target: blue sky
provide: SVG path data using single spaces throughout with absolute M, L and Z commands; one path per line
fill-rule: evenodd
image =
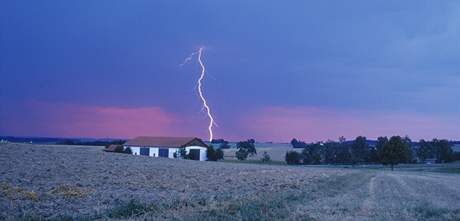
M 216 130 L 216 136 L 230 139 L 256 138 L 262 140 L 286 141 L 294 136 L 311 141 L 337 138 L 340 134 L 352 138 L 359 135 L 374 137 L 381 135 L 408 135 L 416 139 L 437 137 L 460 139 L 460 8 L 460 2 L 456 1 L 283 1 L 146 1 L 7 1 L 0 3 L 0 72 L 3 83 L 0 87 L 0 100 L 4 105 L 0 110 L 0 133 L 5 135 L 127 137 L 138 135 L 190 135 L 206 137 L 206 118 L 202 111 L 195 84 L 200 69 L 196 63 L 179 67 L 184 58 L 199 47 L 206 47 L 204 57 L 208 70 L 204 88 L 219 126 Z M 126 114 L 137 115 L 135 111 L 152 110 L 150 120 L 131 125 L 129 129 L 119 129 L 129 123 L 105 124 L 107 128 L 89 123 L 98 115 L 94 113 L 105 108 L 121 110 L 120 114 L 104 116 L 111 123 L 110 117 L 123 118 L 131 123 L 135 120 Z M 63 134 L 62 127 L 76 128 Z M 68 113 L 68 108 L 82 110 L 75 113 Z M 44 130 L 43 125 L 54 125 L 50 130 Z M 67 121 L 78 115 L 78 121 Z

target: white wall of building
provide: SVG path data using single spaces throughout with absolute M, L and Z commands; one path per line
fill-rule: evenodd
M 131 150 L 133 155 L 140 155 L 140 147 L 130 147 Z
M 159 148 L 157 148 L 153 147 L 149 148 L 149 156 L 154 157 L 158 157 Z
M 168 158 L 174 158 L 174 153 L 178 152 L 179 148 L 169 148 Z
M 185 148 L 187 154 L 189 154 L 191 148 L 192 149 L 199 149 L 200 151 L 200 161 L 206 161 L 207 159 L 207 148 L 199 146 L 189 146 Z M 149 147 L 149 156 L 152 157 L 158 157 L 159 155 L 159 148 L 155 147 Z M 174 153 L 178 153 L 180 148 L 168 148 L 168 158 L 174 158 Z M 130 147 L 133 155 L 140 155 L 140 147 Z M 125 150 L 127 147 L 129 146 L 125 146 Z
M 200 161 L 206 161 L 207 159 L 207 148 L 199 146 L 189 146 L 184 149 L 186 149 L 186 153 L 189 154 L 191 148 L 192 149 L 199 149 L 200 151 Z

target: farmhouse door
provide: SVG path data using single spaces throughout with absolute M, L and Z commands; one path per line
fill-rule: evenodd
M 200 150 L 198 149 L 190 149 L 189 155 L 192 160 L 200 160 Z
M 149 156 L 149 148 L 140 148 L 140 155 Z
M 165 157 L 167 158 L 169 154 L 169 149 L 165 148 L 161 149 L 159 149 L 159 157 Z

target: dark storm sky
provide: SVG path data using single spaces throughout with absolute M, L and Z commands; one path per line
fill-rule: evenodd
M 130 137 L 140 135 L 200 136 L 207 139 L 207 120 L 196 92 L 196 82 L 200 70 L 196 62 L 180 67 L 184 58 L 201 46 L 205 47 L 204 57 L 208 72 L 204 84 L 204 90 L 217 121 L 216 136 L 228 139 L 254 138 L 267 141 L 287 141 L 294 137 L 311 141 L 363 135 L 373 138 L 382 135 L 408 135 L 415 139 L 436 137 L 460 140 L 460 1 L 258 1 L 236 0 L 231 1 L 119 0 L 46 1 L 1 1 L 0 6 L 0 135 L 94 137 Z

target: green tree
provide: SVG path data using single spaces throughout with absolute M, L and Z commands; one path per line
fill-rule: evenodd
M 405 155 L 404 153 L 405 160 L 404 158 L 404 163 L 413 163 L 414 161 L 414 157 L 412 149 L 412 143 L 411 139 L 407 136 L 406 135 L 403 139 L 403 141 L 407 148 L 405 150 Z
M 323 148 L 321 143 L 316 143 L 308 145 L 303 149 L 302 154 L 303 163 L 306 164 L 320 164 L 321 162 L 321 153 Z
M 179 150 L 175 153 L 174 154 L 174 158 L 190 159 L 189 158 L 189 154 L 188 156 L 187 152 L 185 148 L 179 148 Z
M 214 149 L 212 145 L 209 145 L 207 148 L 207 153 L 208 161 L 217 161 L 223 159 L 223 152 L 220 148 L 216 150 Z
M 378 153 L 376 148 L 374 147 L 370 147 L 369 154 L 368 162 L 373 163 L 378 163 L 380 162 Z
M 352 156 L 353 164 L 364 162 L 367 162 L 369 157 L 369 145 L 368 145 L 366 137 L 360 136 L 358 136 L 354 141 L 351 148 L 351 152 Z
M 224 158 L 224 153 L 222 149 L 220 148 L 219 147 L 216 151 L 216 154 L 217 160 L 223 160 Z
M 296 138 L 293 138 L 290 143 L 294 149 L 295 147 L 296 149 L 296 147 L 299 142 Z
M 302 159 L 302 154 L 301 154 L 296 151 L 288 151 L 287 153 L 286 151 L 285 159 L 286 163 L 290 165 L 300 164 Z
M 246 160 L 249 154 L 247 150 L 245 149 L 238 149 L 235 153 L 236 158 L 239 160 Z
M 452 147 L 452 145 L 446 140 L 441 140 L 433 139 L 433 141 L 432 142 L 436 149 L 436 157 L 438 162 L 442 163 L 446 163 L 454 161 L 454 153 Z
M 337 163 L 337 159 L 338 147 L 342 143 L 330 142 L 326 142 L 324 145 L 324 163 L 331 164 L 329 163 L 335 164 L 333 163 Z
M 264 150 L 263 157 L 261 159 L 262 162 L 270 162 L 271 160 L 271 158 L 269 154 L 265 151 Z
M 392 170 L 394 169 L 394 165 L 405 162 L 406 158 L 407 148 L 409 148 L 404 140 L 399 136 L 394 136 L 390 138 L 390 140 L 386 143 L 385 143 L 382 149 L 381 154 L 381 160 L 382 164 L 386 165 L 390 165 Z
M 379 137 L 377 138 L 376 149 L 377 154 L 379 162 L 382 162 L 382 158 L 383 148 L 388 142 L 389 141 L 387 137 L 386 136 L 384 137 Z
M 237 143 L 237 147 L 238 151 L 243 150 L 247 152 L 250 156 L 258 154 L 257 153 L 255 145 L 255 141 L 254 139 L 250 139 L 246 141 L 241 141 Z
M 307 145 L 304 141 L 300 141 L 294 138 L 291 140 L 291 144 L 293 148 L 305 148 Z
M 424 161 L 427 159 L 436 157 L 435 156 L 435 152 L 434 147 L 433 147 L 431 142 L 428 142 L 422 139 L 422 140 L 419 141 L 419 148 L 418 148 L 416 153 L 418 158 L 422 161 Z

